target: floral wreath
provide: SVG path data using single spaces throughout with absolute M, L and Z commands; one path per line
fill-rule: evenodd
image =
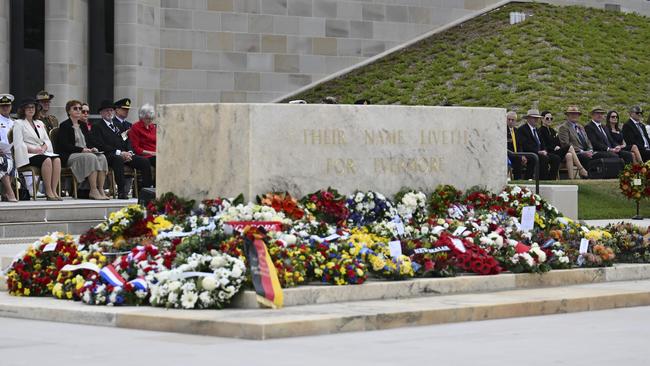
M 650 168 L 647 164 L 633 163 L 626 165 L 619 175 L 619 186 L 623 195 L 628 199 L 632 199 L 638 201 L 645 197 L 650 196 L 650 186 L 648 186 L 647 182 L 650 175 Z

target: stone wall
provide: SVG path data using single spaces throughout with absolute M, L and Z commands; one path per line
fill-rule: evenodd
M 10 41 L 9 0 L 0 0 L 0 93 L 7 93 L 10 87 Z
M 56 96 L 50 112 L 55 115 L 61 120 L 67 118 L 64 108 L 66 102 L 71 99 L 85 100 L 87 96 L 88 84 L 88 54 L 87 50 L 88 44 L 88 0 L 47 0 L 45 4 L 45 73 L 44 89 Z
M 496 192 L 506 184 L 505 109 L 495 108 L 331 105 L 261 104 L 235 104 L 185 104 L 163 105 L 159 107 L 157 193 L 173 192 L 180 196 L 200 200 L 210 197 L 233 197 L 242 192 L 249 201 L 257 195 L 272 191 L 287 191 L 298 197 L 328 186 L 335 187 L 345 194 L 360 190 L 375 190 L 391 196 L 405 187 L 430 191 L 440 184 L 451 184 L 463 190 L 478 184 Z
M 166 0 L 161 3 L 161 103 L 210 102 L 267 102 L 400 44 L 417 36 L 449 22 L 474 13 L 498 0 L 455 0 L 451 1 L 429 0 L 224 0 Z

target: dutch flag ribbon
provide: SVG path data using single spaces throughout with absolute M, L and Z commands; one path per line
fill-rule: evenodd
M 118 273 L 113 265 L 107 265 L 101 269 L 100 273 L 100 277 L 105 281 L 115 287 L 119 287 L 123 286 L 127 281 Z

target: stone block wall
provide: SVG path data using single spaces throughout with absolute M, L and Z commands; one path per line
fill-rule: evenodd
M 161 4 L 160 47 L 160 103 L 213 102 L 267 102 L 366 59 L 449 22 L 470 14 L 499 1 L 493 0 L 364 0 L 163 0 Z
M 115 0 L 115 98 L 130 97 L 136 106 L 146 103 L 231 102 L 269 102 L 382 53 L 459 19 L 481 13 L 485 8 L 509 2 L 499 0 Z M 56 96 L 52 107 L 56 117 L 65 118 L 63 106 L 69 98 L 87 99 L 88 87 L 88 27 L 93 21 L 87 14 L 88 0 L 46 0 L 45 68 L 44 86 Z M 9 0 L 0 0 L 0 87 L 2 91 L 10 91 L 9 58 Z M 577 5 L 650 14 L 650 0 L 545 0 L 545 2 L 562 5 Z M 137 110 L 133 109 L 130 118 L 137 119 Z

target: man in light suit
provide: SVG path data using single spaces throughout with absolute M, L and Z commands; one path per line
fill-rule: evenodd
M 584 167 L 588 167 L 588 163 L 593 159 L 609 158 L 615 156 L 607 152 L 595 152 L 591 143 L 583 126 L 579 125 L 579 119 L 582 114 L 578 106 L 574 105 L 570 105 L 565 112 L 567 119 L 559 128 L 558 133 L 558 137 L 562 146 L 572 146 L 577 154 L 580 161 Z
M 640 106 L 632 106 L 629 111 L 630 119 L 622 126 L 622 133 L 625 141 L 628 146 L 633 145 L 637 146 L 644 162 L 650 159 L 650 138 L 644 124 L 642 123 L 643 111 Z

